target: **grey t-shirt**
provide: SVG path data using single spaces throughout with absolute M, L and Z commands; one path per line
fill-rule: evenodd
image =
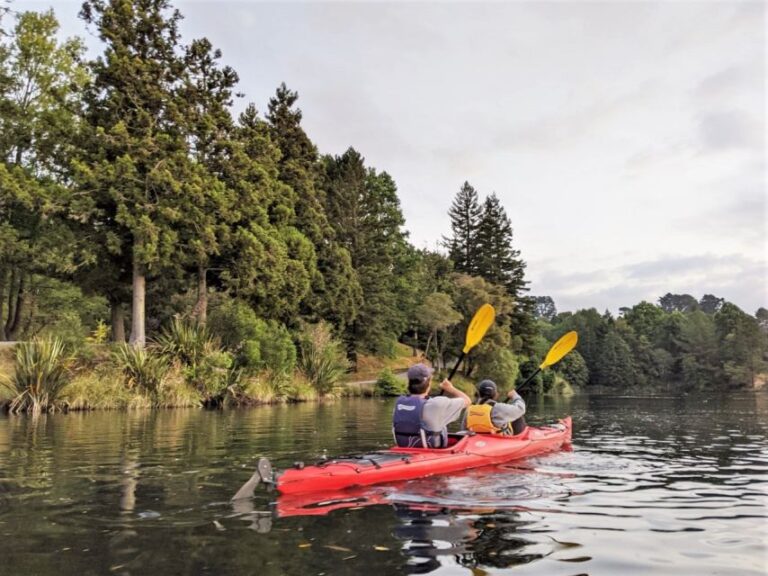
M 507 424 L 516 420 L 525 414 L 526 406 L 522 398 L 518 397 L 506 403 L 498 402 L 493 406 L 491 413 L 491 420 L 494 426 L 498 428 L 504 428 Z
M 437 396 L 429 399 L 424 405 L 422 415 L 422 420 L 425 426 L 429 431 L 436 432 L 442 432 L 446 428 L 448 424 L 458 419 L 462 411 L 465 407 L 465 401 L 461 398 L 450 398 L 446 396 Z

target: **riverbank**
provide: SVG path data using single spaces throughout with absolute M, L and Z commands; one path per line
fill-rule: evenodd
M 297 369 L 291 373 L 278 374 L 267 370 L 249 373 L 222 368 L 214 369 L 208 376 L 214 378 L 232 378 L 216 395 L 205 392 L 205 383 L 199 383 L 204 374 L 198 374 L 179 362 L 172 362 L 155 388 L 139 385 L 129 369 L 118 360 L 115 346 L 104 344 L 84 344 L 63 359 L 68 383 L 62 390 L 57 401 L 57 408 L 64 411 L 147 409 L 151 408 L 220 407 L 247 406 L 333 400 L 341 397 L 376 396 L 376 382 L 382 374 L 394 375 L 404 384 L 404 372 L 420 359 L 409 346 L 397 345 L 393 357 L 382 357 L 359 355 L 356 371 L 343 374 L 326 391 L 321 392 Z M 7 383 L 15 372 L 15 352 L 13 344 L 0 346 L 0 379 Z M 14 395 L 7 386 L 0 386 L 0 412 L 8 411 Z

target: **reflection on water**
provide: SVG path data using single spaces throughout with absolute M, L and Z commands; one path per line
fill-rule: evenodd
M 1 574 L 83 575 L 96 574 L 364 574 L 530 574 L 766 574 L 768 531 L 768 402 L 765 395 L 742 394 L 724 397 L 580 397 L 531 407 L 530 422 L 545 422 L 572 412 L 574 419 L 574 449 L 487 469 L 348 491 L 319 499 L 283 498 L 265 490 L 233 506 L 228 499 L 250 475 L 258 457 L 267 454 L 278 468 L 315 460 L 324 455 L 367 451 L 388 446 L 391 403 L 360 399 L 334 403 L 219 412 L 187 410 L 56 415 L 38 419 L 0 417 L 0 508 Z

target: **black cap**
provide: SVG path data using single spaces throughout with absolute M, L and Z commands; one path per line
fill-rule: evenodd
M 477 384 L 477 389 L 478 393 L 481 397 L 492 398 L 497 392 L 497 388 L 496 383 L 489 379 L 485 379 Z

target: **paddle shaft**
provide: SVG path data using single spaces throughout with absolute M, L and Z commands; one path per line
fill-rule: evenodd
M 451 371 L 447 379 L 451 381 L 464 357 L 465 357 L 466 353 L 462 351 L 461 355 L 459 356 L 458 360 Z M 439 396 L 443 395 L 445 390 L 441 389 L 439 394 L 437 395 Z
M 454 376 L 457 371 L 460 364 L 466 355 L 465 352 L 462 352 L 453 368 L 450 373 L 447 379 L 450 381 Z
M 515 389 L 519 393 L 537 376 L 542 369 L 541 367 L 538 367 L 536 371 L 530 376 L 526 379 L 526 381 L 520 386 Z

